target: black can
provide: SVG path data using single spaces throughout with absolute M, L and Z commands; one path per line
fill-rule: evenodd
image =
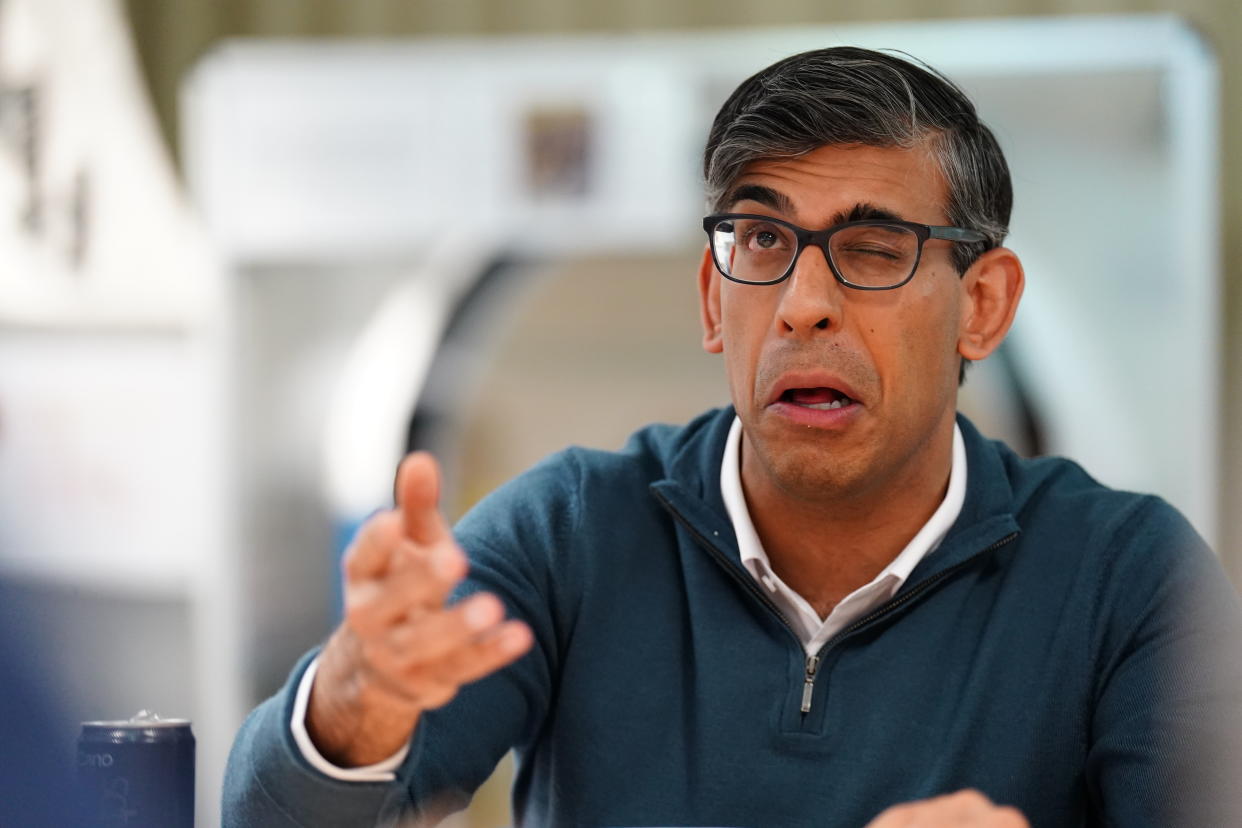
M 188 719 L 163 719 L 145 710 L 127 721 L 99 721 L 83 723 L 77 751 L 78 775 L 90 828 L 194 828 L 195 740 Z

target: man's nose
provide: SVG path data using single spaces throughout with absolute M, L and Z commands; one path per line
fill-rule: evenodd
M 822 331 L 833 331 L 841 322 L 843 291 L 847 289 L 836 280 L 829 266 L 825 251 L 815 245 L 808 245 L 801 253 L 789 278 L 778 287 L 783 290 L 777 314 L 777 323 L 783 335 L 810 336 Z

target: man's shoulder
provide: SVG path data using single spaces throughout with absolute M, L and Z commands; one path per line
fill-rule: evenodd
M 1056 548 L 1075 557 L 1100 556 L 1115 566 L 1128 560 L 1150 566 L 1169 566 L 1189 553 L 1193 558 L 1209 552 L 1203 539 L 1179 510 L 1158 495 L 1113 487 L 1099 480 L 1074 460 L 1059 456 L 1022 457 L 998 441 L 987 441 L 988 451 L 998 460 L 1010 501 L 1010 512 L 1028 540 L 1037 542 L 1048 555 Z
M 684 425 L 650 424 L 633 433 L 618 451 L 572 446 L 554 453 L 492 492 L 464 517 L 458 529 L 465 533 L 500 519 L 536 521 L 527 530 L 555 528 L 570 532 L 579 522 L 586 502 L 596 514 L 611 503 L 633 509 L 637 498 L 645 498 L 650 484 L 675 476 L 717 476 L 724 440 L 734 414 L 730 408 L 711 409 Z
M 1153 528 L 1164 527 L 1179 530 L 1189 525 L 1178 510 L 1158 495 L 1119 488 L 1103 483 L 1076 461 L 1062 456 L 1043 456 L 1026 459 L 1006 449 L 1007 455 L 1004 461 L 1013 490 L 1015 510 L 1021 524 L 1023 518 L 1072 524 L 1080 528 L 1139 524 Z
M 517 488 L 536 498 L 571 492 L 577 496 L 601 483 L 611 490 L 623 489 L 628 485 L 640 486 L 644 490 L 652 483 L 663 479 L 696 474 L 717 476 L 725 438 L 734 415 L 730 407 L 709 410 L 685 424 L 652 423 L 633 432 L 618 450 L 572 445 L 549 456 L 499 489 Z
M 713 474 L 717 473 L 725 438 L 734 416 L 732 409 L 727 407 L 708 410 L 685 424 L 656 423 L 647 425 L 633 433 L 619 450 L 611 451 L 571 446 L 565 453 L 587 473 L 631 473 L 652 481 L 678 475 L 688 469 L 695 469 Z
M 1181 512 L 1159 496 L 1107 486 L 1070 458 L 1050 456 L 1023 458 L 999 443 L 987 443 L 1002 472 L 992 483 L 1010 500 L 1008 512 L 1017 528 L 1014 542 L 1005 548 L 1007 583 L 1026 596 L 1041 596 L 1036 603 L 1058 609 L 1061 619 L 1078 618 L 1082 629 L 1096 629 L 1098 624 L 1113 630 L 1118 648 L 1141 618 L 1167 618 L 1160 613 L 1191 604 L 1223 608 L 1229 604 L 1223 572 L 1207 544 Z

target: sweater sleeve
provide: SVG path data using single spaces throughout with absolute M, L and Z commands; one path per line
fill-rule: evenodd
M 412 812 L 424 820 L 463 807 L 509 749 L 518 748 L 520 769 L 522 753 L 536 741 L 551 705 L 560 662 L 573 621 L 577 573 L 571 550 L 578 519 L 579 474 L 572 453 L 562 452 L 502 486 L 477 505 L 455 528 L 455 535 L 470 559 L 470 572 L 453 596 L 455 601 L 479 591 L 489 591 L 503 600 L 509 617 L 526 621 L 535 636 L 533 648 L 510 666 L 462 688 L 451 704 L 423 715 L 418 728 L 421 743 L 397 773 L 408 785 Z
M 304 759 L 294 740 L 289 724 L 297 690 L 304 672 L 316 654 L 311 652 L 296 666 L 283 690 L 257 707 L 246 720 L 234 741 L 226 770 L 223 795 L 223 827 L 228 828 L 289 828 L 309 826 L 348 826 L 364 824 L 382 824 L 382 814 L 398 811 L 406 795 L 399 782 L 345 782 L 332 779 L 316 770 Z
M 1161 500 L 1151 498 L 1116 532 L 1111 559 L 1116 563 L 1101 574 L 1097 685 L 1086 767 L 1088 795 L 1103 824 L 1121 826 L 1242 825 L 1242 614 L 1237 595 L 1215 557 L 1182 516 Z
M 576 522 L 577 477 L 574 462 L 562 453 L 498 489 L 468 514 L 454 531 L 470 562 L 470 571 L 449 600 L 455 602 L 478 591 L 491 591 L 505 603 L 509 617 L 521 619 L 531 626 L 535 640 L 532 650 L 509 666 L 463 688 L 448 705 L 421 715 L 407 754 L 391 782 L 339 781 L 313 768 L 298 747 L 290 726 L 301 678 L 317 653 L 309 653 L 295 669 L 283 690 L 259 706 L 243 724 L 230 753 L 224 788 L 225 827 L 390 825 L 396 819 L 433 822 L 464 806 L 508 750 L 530 743 L 540 729 L 552 695 L 558 655 L 567 623 L 558 582 L 571 572 L 559 563 Z

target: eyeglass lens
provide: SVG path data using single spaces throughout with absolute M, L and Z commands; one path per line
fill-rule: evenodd
M 844 227 L 831 235 L 829 248 L 833 263 L 842 278 L 855 285 L 877 288 L 900 284 L 911 275 L 918 259 L 919 240 L 916 234 L 908 228 L 895 225 L 862 225 Z M 798 239 L 791 228 L 779 223 L 754 219 L 730 219 L 717 224 L 711 236 L 713 254 L 722 271 L 733 278 L 749 282 L 770 282 L 781 278 L 789 269 L 798 249 Z

